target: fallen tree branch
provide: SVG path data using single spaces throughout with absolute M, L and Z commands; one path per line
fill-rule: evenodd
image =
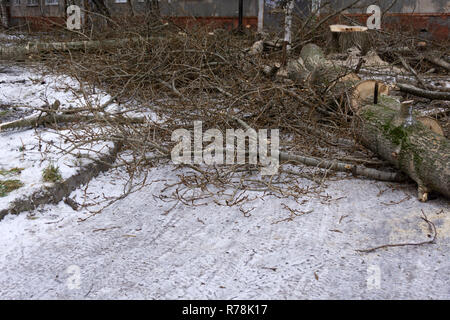
M 400 54 L 396 54 L 396 55 L 399 59 L 404 67 L 412 73 L 415 77 L 419 83 L 422 87 L 422 88 L 427 89 L 427 85 L 424 82 L 419 76 L 418 74 L 407 62 Z
M 34 210 L 38 206 L 44 204 L 57 203 L 69 196 L 72 191 L 89 182 L 92 178 L 96 177 L 99 173 L 104 172 L 110 169 L 122 147 L 122 143 L 116 142 L 113 147 L 106 152 L 100 155 L 98 159 L 92 159 L 93 161 L 79 168 L 76 174 L 63 181 L 54 183 L 50 186 L 45 186 L 39 189 L 30 195 L 16 200 L 11 203 L 10 206 L 0 211 L 0 221 L 8 214 L 18 214 L 22 212 Z
M 30 42 L 22 46 L 0 46 L 0 60 L 12 60 L 24 58 L 28 55 L 52 52 L 57 51 L 61 52 L 74 50 L 83 50 L 85 51 L 102 48 L 110 48 L 124 46 L 129 42 L 135 42 L 149 39 L 139 38 L 134 38 L 117 39 L 103 40 L 81 41 L 47 43 L 43 42 Z M 155 38 L 149 38 L 153 40 L 164 40 L 164 38 Z
M 397 48 L 387 47 L 386 48 L 382 48 L 377 50 L 379 53 L 384 54 L 390 52 L 392 52 L 398 54 L 412 54 L 416 56 L 415 59 L 418 60 L 424 59 L 434 64 L 435 65 L 445 69 L 450 72 L 450 63 L 449 63 L 443 59 L 438 58 L 429 53 L 427 54 L 422 54 L 408 47 L 401 47 Z
M 66 123 L 71 122 L 92 121 L 101 123 L 105 122 L 124 123 L 122 124 L 133 123 L 145 123 L 145 118 L 128 118 L 120 116 L 116 116 L 98 117 L 94 115 L 65 114 L 64 114 L 47 113 L 44 117 L 39 114 L 36 114 L 17 120 L 1 124 L 0 125 L 0 132 L 10 129 L 15 129 L 35 127 L 47 124 Z M 73 109 L 69 111 L 73 112 Z
M 363 176 L 371 179 L 380 181 L 397 182 L 402 182 L 406 180 L 406 176 L 404 174 L 397 172 L 388 172 L 357 165 L 330 160 L 328 160 L 317 158 L 294 155 L 284 152 L 280 152 L 280 160 L 289 161 L 300 163 L 308 166 L 312 166 L 335 171 L 340 172 L 344 172 L 351 173 L 355 176 Z
M 425 221 L 433 232 L 433 238 L 430 240 L 417 243 L 407 243 L 393 244 L 389 244 L 383 245 L 368 249 L 362 249 L 356 250 L 357 252 L 368 253 L 373 252 L 380 249 L 392 247 L 416 246 L 418 246 L 435 243 L 435 241 L 437 237 L 437 231 L 435 226 L 433 222 L 429 221 L 422 209 L 423 218 L 422 216 L 421 219 Z
M 434 64 L 447 70 L 448 71 L 450 71 L 450 63 L 447 62 L 441 59 L 434 57 L 430 55 L 424 55 L 424 58 L 430 62 Z
M 289 161 L 300 163 L 308 166 L 312 166 L 335 171 L 342 172 L 350 172 L 356 176 L 363 176 L 374 180 L 394 182 L 401 182 L 406 180 L 406 176 L 404 174 L 397 172 L 390 172 L 382 171 L 352 164 L 317 158 L 294 155 L 284 152 L 280 152 L 280 160 Z M 251 128 L 245 121 L 233 116 L 228 116 L 237 122 L 247 130 Z
M 407 84 L 397 84 L 398 88 L 403 92 L 426 98 L 433 100 L 443 100 L 450 101 L 450 92 L 439 92 L 421 89 Z

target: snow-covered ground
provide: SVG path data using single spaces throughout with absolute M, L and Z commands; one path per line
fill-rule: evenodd
M 0 175 L 1 179 L 19 179 L 24 186 L 0 199 L 0 211 L 7 208 L 12 201 L 32 194 L 38 191 L 46 184 L 43 180 L 42 171 L 50 164 L 58 168 L 62 179 L 66 179 L 75 174 L 81 166 L 91 162 L 85 157 L 97 158 L 98 153 L 85 150 L 74 150 L 81 156 L 79 157 L 62 153 L 61 150 L 67 150 L 71 144 L 64 141 L 62 135 L 68 131 L 57 131 L 49 129 L 43 129 L 31 130 L 7 130 L 0 133 L 0 169 L 4 172 L 16 168 L 20 169 L 20 174 L 9 174 L 4 177 Z M 74 80 L 63 76 L 46 76 L 37 71 L 18 66 L 10 67 L 0 65 L 0 106 L 4 106 L 1 111 L 6 112 L 5 116 L 9 121 L 16 120 L 26 113 L 31 118 L 34 112 L 30 107 L 42 107 L 45 103 L 52 104 L 55 100 L 59 100 L 62 108 L 72 108 L 77 107 L 86 102 L 82 95 L 78 96 L 76 93 L 79 86 Z M 100 92 L 87 96 L 91 103 L 101 104 L 109 100 L 110 96 Z M 106 153 L 113 144 L 104 142 L 99 144 L 91 145 L 92 150 Z M 4 122 L 0 117 L 0 122 Z M 18 118 L 15 114 L 19 114 Z
M 181 299 L 356 299 L 364 298 L 383 299 L 450 299 L 450 203 L 441 198 L 424 203 L 417 202 L 415 186 L 354 179 L 328 182 L 321 194 L 328 197 L 306 196 L 302 205 L 290 200 L 268 196 L 251 201 L 245 209 L 255 208 L 247 218 L 237 207 L 220 206 L 211 199 L 201 206 L 189 207 L 179 204 L 166 214 L 174 204 L 157 198 L 167 182 L 176 181 L 178 172 L 171 164 L 150 169 L 147 186 L 112 204 L 95 216 L 86 209 L 75 211 L 64 202 L 43 206 L 16 216 L 8 215 L 0 223 L 0 299 L 30 298 L 35 299 L 112 299 L 116 298 Z M 40 160 L 38 151 L 31 149 L 36 133 L 29 131 L 0 133 L 0 165 L 8 167 L 27 167 L 20 176 L 29 184 L 35 183 L 32 172 L 41 172 L 32 169 Z M 66 91 L 49 77 L 43 85 L 40 81 L 20 82 L 10 89 L 8 83 L 0 84 L 0 103 L 25 104 L 39 106 L 46 91 L 53 90 L 48 97 L 60 99 L 62 106 L 77 102 L 72 90 Z M 127 180 L 121 172 L 111 171 L 100 175 L 85 186 L 74 191 L 70 196 L 78 203 L 93 203 L 105 196 L 120 195 Z M 355 251 L 386 244 L 426 242 L 432 234 L 427 223 L 421 219 L 422 212 L 436 225 L 437 237 L 435 244 L 386 248 L 368 254 Z M 30 148 L 30 163 L 20 163 L 20 158 L 13 158 L 13 151 L 22 145 L 21 138 Z M 290 219 L 285 206 L 309 213 Z M 32 71 L 23 71 L 23 79 L 37 77 Z M 22 79 L 18 68 L 17 74 L 4 76 Z M 12 199 L 0 198 L 1 206 Z M 57 158 L 62 167 L 68 160 Z M 64 174 L 70 175 L 69 166 Z M 44 135 L 54 134 L 46 130 Z M 261 195 L 255 192 L 250 197 Z
M 31 107 L 41 107 L 47 103 L 52 104 L 55 100 L 59 100 L 61 104 L 61 108 L 74 108 L 79 107 L 87 102 L 83 93 L 80 89 L 80 84 L 75 80 L 69 77 L 65 76 L 46 75 L 36 69 L 18 65 L 14 66 L 0 65 L 0 104 L 6 104 L 27 109 Z M 97 104 L 101 105 L 107 101 L 112 97 L 98 90 L 96 93 L 90 93 L 86 96 L 90 103 L 94 105 Z
M 173 205 L 154 198 L 164 186 L 164 181 L 177 178 L 170 166 L 151 169 L 148 177 L 155 182 L 93 216 L 85 211 L 75 211 L 64 203 L 45 206 L 27 214 L 6 217 L 0 224 L 0 298 L 67 299 L 77 298 L 96 299 L 182 299 L 358 299 L 363 298 L 386 299 L 450 299 L 450 216 L 449 203 L 441 199 L 422 204 L 416 200 L 414 187 L 399 191 L 400 186 L 355 179 L 330 183 L 326 191 L 334 200 L 312 198 L 301 207 L 294 202 L 273 198 L 253 201 L 251 216 L 246 218 L 238 208 L 219 206 L 211 201 L 205 206 L 195 207 L 178 206 L 168 214 L 163 213 Z M 91 181 L 87 190 L 76 190 L 72 196 L 81 203 L 104 194 L 120 194 L 123 182 L 119 176 L 107 172 Z M 422 210 L 436 226 L 438 234 L 436 243 L 422 246 L 382 249 L 369 254 L 355 251 L 385 244 L 428 241 L 430 232 L 426 223 L 420 219 Z M 283 206 L 312 212 L 288 221 L 278 222 L 290 216 Z

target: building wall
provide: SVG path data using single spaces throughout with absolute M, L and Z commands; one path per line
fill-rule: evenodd
M 116 2 L 116 0 L 105 0 L 106 5 L 110 11 L 112 16 L 122 16 L 129 15 L 133 13 L 136 15 L 140 15 L 145 14 L 145 13 L 147 9 L 147 4 L 145 1 L 135 0 L 131 0 L 131 6 L 129 2 L 123 2 L 125 0 L 121 0 L 122 2 Z
M 167 16 L 180 16 L 207 17 L 238 17 L 238 8 L 239 0 L 160 0 L 160 10 L 162 15 Z M 58 4 L 46 4 L 45 0 L 34 0 L 37 2 L 29 5 L 28 0 L 11 0 L 11 15 L 16 17 L 31 16 L 55 16 L 57 17 L 64 16 L 65 0 L 54 0 Z M 141 0 L 131 0 L 132 7 L 129 3 L 117 2 L 117 0 L 106 0 L 106 5 L 114 15 L 119 15 L 131 12 L 131 6 L 136 13 L 143 13 L 146 9 L 146 2 Z M 258 0 L 244 0 L 244 16 L 249 17 L 256 17 L 258 13 Z M 42 5 L 38 6 L 38 1 Z
M 389 11 L 391 13 L 417 13 L 421 14 L 432 13 L 450 13 L 450 0 L 397 0 Z M 362 8 L 357 8 L 347 11 L 350 13 L 359 13 L 362 9 L 366 9 L 370 5 L 378 5 L 383 11 L 391 5 L 392 1 L 382 0 L 361 0 L 358 6 Z M 336 0 L 334 2 L 337 8 L 341 8 L 350 4 L 355 0 Z
M 238 17 L 239 0 L 165 0 L 161 0 L 160 5 L 161 13 L 166 16 L 184 16 L 207 17 Z M 258 0 L 244 0 L 243 5 L 244 10 L 243 15 L 246 17 L 256 17 L 258 14 Z
M 26 24 L 32 28 L 34 28 L 38 25 L 50 26 L 55 25 L 64 25 L 65 23 L 64 18 L 63 20 L 65 9 L 65 2 L 62 0 L 51 1 L 41 0 L 10 0 L 10 15 L 11 25 Z
M 417 30 L 426 32 L 432 37 L 436 37 L 444 39 L 449 37 L 450 21 L 450 0 L 397 0 L 383 19 L 383 26 L 398 28 L 398 25 L 406 26 L 411 25 Z M 196 17 L 195 23 L 201 22 L 221 24 L 231 27 L 237 26 L 238 8 L 239 0 L 159 0 L 161 15 L 168 17 L 174 17 L 174 21 L 182 23 L 188 23 L 189 17 Z M 60 24 L 64 24 L 66 3 L 70 2 L 87 3 L 91 0 L 53 0 L 59 3 L 55 5 L 50 5 L 44 0 L 10 0 L 9 11 L 12 24 L 34 21 L 38 24 L 47 21 L 51 25 L 54 20 Z M 147 3 L 140 0 L 131 0 L 131 3 L 117 3 L 118 0 L 106 0 L 107 5 L 113 16 L 130 15 L 133 11 L 136 16 L 146 13 Z M 361 0 L 357 7 L 344 12 L 353 17 L 363 25 L 368 16 L 365 12 L 368 6 L 374 4 L 379 5 L 383 11 L 391 5 L 392 0 Z M 282 11 L 274 9 L 275 0 L 266 0 L 264 22 L 266 27 L 282 27 L 284 15 Z M 258 0 L 244 0 L 244 25 L 256 26 L 258 13 Z M 326 0 L 296 0 L 296 14 L 304 17 L 310 14 L 312 6 Z M 345 7 L 355 0 L 336 0 L 332 2 L 334 10 Z M 27 1 L 38 1 L 40 5 L 30 5 Z M 347 21 L 338 21 L 344 23 Z
M 398 0 L 382 19 L 382 28 L 391 30 L 414 31 L 418 33 L 424 38 L 439 40 L 450 40 L 450 0 Z M 359 8 L 352 9 L 345 12 L 354 17 L 359 23 L 364 24 L 369 16 L 365 13 L 368 6 L 374 4 L 379 6 L 383 12 L 388 9 L 392 1 L 380 0 L 362 0 Z M 353 0 L 336 0 L 337 6 L 341 8 L 350 4 Z
M 10 0 L 10 11 L 12 17 L 41 16 L 46 17 L 60 17 L 65 11 L 65 1 L 61 0 L 51 1 L 54 3 L 47 3 L 46 0 L 37 0 L 33 1 L 27 0 Z
M 420 33 L 425 38 L 431 38 L 439 40 L 448 40 L 450 36 L 450 0 L 397 0 L 382 19 L 382 28 L 394 30 L 411 30 Z M 369 15 L 365 12 L 370 5 L 378 5 L 383 12 L 391 6 L 393 0 L 361 0 L 354 8 L 344 11 L 345 14 L 360 24 L 365 25 Z M 284 14 L 281 10 L 274 9 L 274 0 L 266 0 L 264 19 L 264 25 L 268 28 L 281 29 L 283 25 Z M 318 4 L 326 0 L 295 0 L 296 4 L 296 12 L 301 18 L 310 15 L 313 3 Z M 319 13 L 326 16 L 327 11 L 336 11 L 353 3 L 356 0 L 334 0 L 331 10 L 324 10 Z M 349 24 L 349 19 L 334 19 L 329 23 L 336 23 Z
M 161 14 L 166 17 L 170 17 L 173 22 L 180 25 L 188 25 L 199 24 L 208 25 L 214 28 L 216 27 L 228 29 L 233 29 L 238 27 L 239 6 L 239 0 L 160 0 L 160 8 Z M 258 21 L 258 0 L 243 0 L 243 25 L 256 28 Z M 191 19 L 195 16 L 195 20 Z
M 163 16 L 172 17 L 176 17 L 178 22 L 186 18 L 191 17 L 199 18 L 207 23 L 218 21 L 222 21 L 234 25 L 238 16 L 239 0 L 160 0 L 160 11 Z M 69 0 L 11 0 L 10 11 L 11 21 L 13 25 L 25 22 L 29 23 L 34 21 L 38 24 L 44 21 L 51 23 L 53 21 L 63 22 L 65 15 L 65 9 Z M 131 4 L 122 0 L 105 0 L 106 5 L 114 17 L 130 15 L 133 13 L 136 15 L 143 15 L 147 10 L 147 0 L 131 0 Z M 249 23 L 256 26 L 258 11 L 258 0 L 244 0 L 244 23 Z M 85 0 L 71 0 L 70 3 L 75 3 L 82 4 Z M 53 1 L 57 4 L 50 4 L 45 1 Z

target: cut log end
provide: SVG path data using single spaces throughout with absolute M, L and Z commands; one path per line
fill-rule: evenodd
M 424 126 L 428 128 L 435 133 L 440 135 L 443 136 L 445 135 L 443 130 L 439 123 L 435 119 L 425 116 L 421 116 L 423 117 L 418 117 L 417 120 L 421 122 Z
M 351 106 L 354 112 L 357 112 L 360 108 L 363 105 L 367 102 L 374 103 L 376 91 L 376 86 L 378 85 L 377 95 L 389 95 L 390 90 L 388 85 L 380 81 L 374 80 L 365 80 L 356 84 L 353 88 L 351 98 Z M 368 100 L 372 100 L 369 102 Z
M 346 32 L 364 32 L 368 30 L 368 28 L 363 26 L 355 26 L 341 25 L 337 24 L 335 25 L 330 25 L 330 28 L 331 32 L 335 32 L 339 33 Z
M 423 202 L 427 202 L 428 200 L 430 190 L 424 186 L 423 185 L 419 185 L 418 188 L 418 197 L 419 201 Z
M 359 26 L 337 25 L 330 25 L 331 35 L 331 46 L 333 50 L 342 53 L 347 52 L 347 50 L 353 47 L 357 47 L 365 54 L 369 50 L 370 46 L 369 34 L 366 31 L 369 29 L 367 27 Z

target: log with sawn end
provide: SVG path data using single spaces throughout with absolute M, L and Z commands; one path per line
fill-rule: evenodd
M 354 111 L 358 114 L 360 136 L 361 142 L 369 149 L 401 171 L 405 173 L 418 184 L 418 198 L 422 201 L 428 201 L 428 192 L 435 191 L 450 199 L 450 141 L 445 137 L 431 130 L 416 118 L 409 102 L 405 104 L 388 95 L 379 95 L 377 104 L 360 101 L 361 105 Z M 326 60 L 321 49 L 313 44 L 309 44 L 303 48 L 301 55 L 306 67 L 311 73 L 318 72 L 322 75 L 331 74 L 333 78 L 336 73 L 336 67 Z M 349 91 L 354 91 L 354 81 L 341 81 L 340 87 L 346 87 Z M 329 81 L 330 75 L 316 78 L 316 81 Z

